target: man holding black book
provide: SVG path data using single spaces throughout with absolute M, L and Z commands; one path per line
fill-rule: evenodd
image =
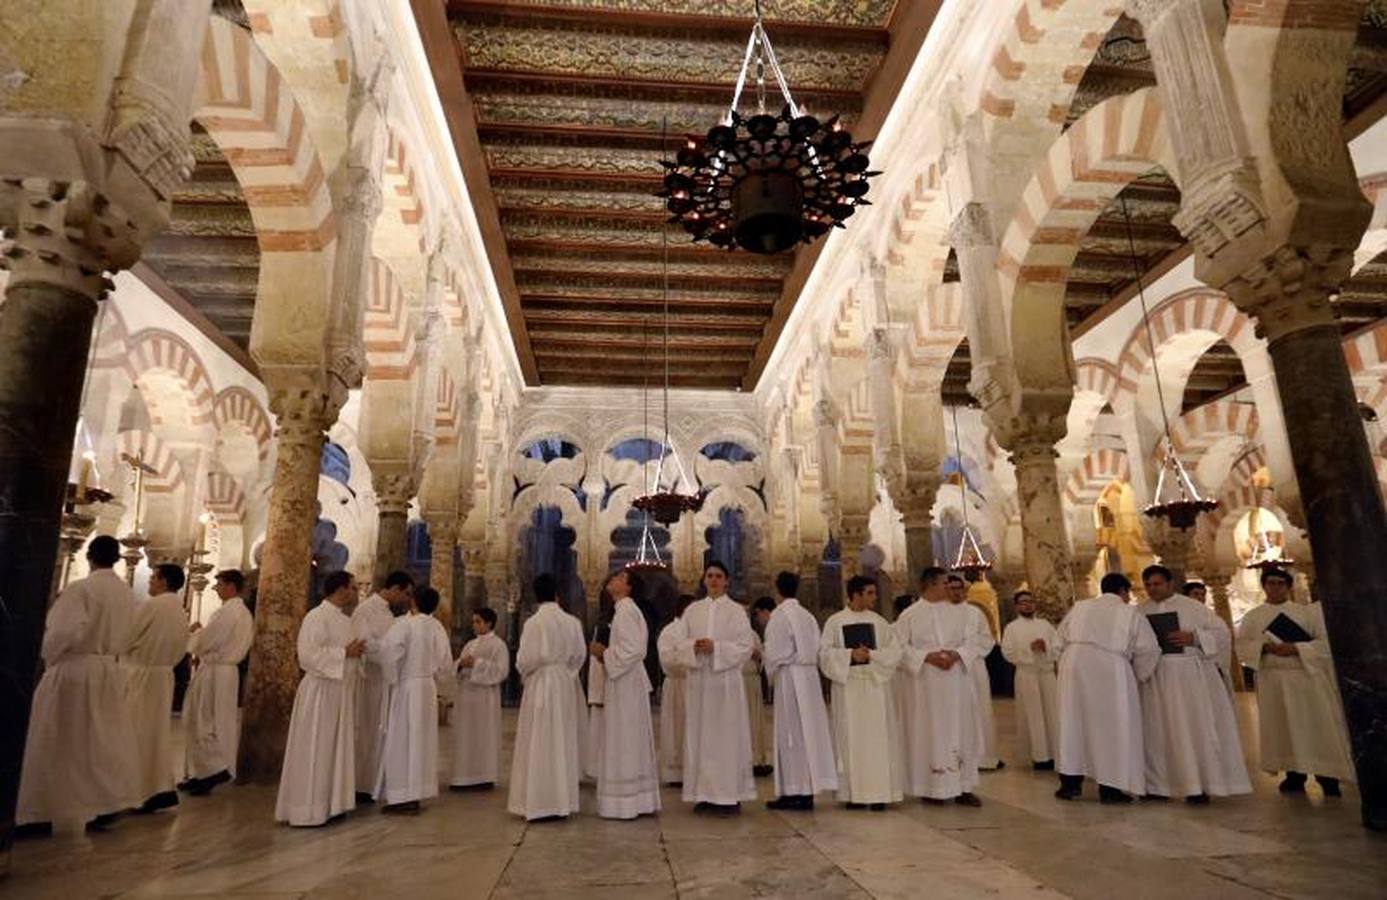
M 1308 772 L 1314 774 L 1326 798 L 1340 796 L 1340 780 L 1353 780 L 1348 737 L 1320 604 L 1290 603 L 1292 582 L 1290 574 L 1278 568 L 1263 569 L 1261 580 L 1267 602 L 1249 611 L 1238 624 L 1236 646 L 1241 663 L 1257 672 L 1256 687 L 1259 712 L 1260 760 L 1264 771 L 1286 772 L 1279 789 L 1284 793 L 1303 793 Z
M 819 666 L 832 685 L 831 713 L 835 746 L 837 750 L 839 798 L 851 809 L 884 810 L 887 803 L 899 802 L 903 797 L 904 770 L 901 755 L 896 707 L 891 686 L 893 676 L 902 654 L 891 625 L 875 611 L 877 587 L 874 582 L 860 575 L 850 579 L 847 585 L 848 607 L 832 615 L 825 624 L 819 648 Z
M 1138 608 L 1151 625 L 1162 651 L 1155 673 L 1140 689 L 1145 741 L 1146 795 L 1153 800 L 1183 795 L 1188 803 L 1206 804 L 1211 796 L 1251 793 L 1233 707 L 1216 662 L 1228 657 L 1231 640 L 1227 626 L 1210 608 L 1176 591 L 1170 570 L 1154 564 L 1143 571 L 1143 583 L 1149 599 Z

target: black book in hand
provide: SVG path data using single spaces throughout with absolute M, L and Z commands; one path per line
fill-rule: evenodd
M 1307 632 L 1294 620 L 1284 613 L 1278 613 L 1276 617 L 1268 624 L 1265 630 L 1281 641 L 1287 643 L 1294 643 L 1309 642 L 1313 640 L 1312 636 Z
M 877 649 L 874 624 L 869 623 L 851 623 L 842 626 L 842 632 L 844 647 L 851 649 L 859 647 L 865 647 L 870 650 Z M 865 664 L 853 662 L 853 665 Z
M 1179 654 L 1183 652 L 1183 647 L 1172 644 L 1169 640 L 1169 634 L 1180 629 L 1179 617 L 1177 612 L 1161 612 L 1147 615 L 1148 620 L 1156 636 L 1163 654 Z
M 604 646 L 609 646 L 611 642 L 611 628 L 610 624 L 599 624 L 594 627 L 593 636 L 593 641 Z

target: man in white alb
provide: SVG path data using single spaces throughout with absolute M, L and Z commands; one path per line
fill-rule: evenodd
M 579 744 L 583 726 L 577 676 L 589 652 L 579 620 L 562 609 L 558 601 L 557 584 L 552 575 L 542 574 L 533 581 L 537 609 L 523 625 L 515 665 L 523 680 L 523 691 L 513 757 L 507 810 L 530 821 L 563 818 L 579 810 L 581 770 Z
M 848 606 L 828 618 L 820 640 L 819 659 L 820 669 L 832 683 L 832 715 L 834 740 L 838 762 L 838 796 L 851 809 L 885 810 L 886 804 L 899 802 L 903 796 L 904 771 L 892 680 L 902 653 L 891 625 L 875 611 L 877 587 L 871 580 L 859 575 L 847 582 Z
M 1001 647 L 1004 658 L 1015 667 L 1015 704 L 1019 752 L 1031 759 L 1034 770 L 1052 771 L 1059 740 L 1056 665 L 1059 658 L 1058 641 L 1054 625 L 1036 614 L 1035 597 L 1028 591 L 1020 591 L 1012 598 L 1017 617 L 1004 628 Z
M 721 562 L 711 561 L 705 566 L 703 584 L 708 596 L 691 604 L 682 618 L 685 628 L 677 649 L 678 662 L 687 669 L 685 745 L 682 798 L 695 804 L 695 812 L 729 815 L 740 811 L 740 801 L 755 799 L 756 791 L 753 774 L 746 694 L 741 670 L 754 649 L 754 635 L 744 608 L 726 594 L 728 571 Z
M 1140 685 L 1146 767 L 1146 796 L 1154 800 L 1182 795 L 1189 803 L 1204 804 L 1212 797 L 1252 792 L 1231 701 L 1217 663 L 1229 657 L 1231 638 L 1228 628 L 1212 610 L 1188 597 L 1175 593 L 1172 573 L 1161 565 L 1151 565 L 1143 571 L 1143 584 L 1149 599 L 1137 608 L 1151 623 L 1162 649 L 1154 676 Z
M 1058 768 L 1060 784 L 1055 796 L 1065 801 L 1079 798 L 1085 777 L 1098 781 L 1101 803 L 1125 803 L 1146 791 L 1143 729 L 1138 683 L 1152 677 L 1161 653 L 1150 624 L 1130 603 L 1131 581 L 1117 572 L 1102 577 L 1099 598 L 1077 602 L 1056 629 L 1061 653 L 1057 685 L 1060 727 Z
M 799 576 L 783 571 L 776 576 L 777 605 L 766 625 L 764 665 L 774 692 L 773 762 L 776 797 L 766 807 L 783 810 L 813 810 L 816 793 L 838 789 L 838 778 L 828 716 L 820 686 L 818 666 L 820 631 L 815 617 L 798 603 Z
M 1280 788 L 1281 793 L 1304 793 L 1308 773 L 1313 773 L 1325 797 L 1341 797 L 1340 781 L 1354 782 L 1349 740 L 1321 605 L 1291 602 L 1292 577 L 1286 570 L 1269 568 L 1262 571 L 1261 580 L 1266 602 L 1246 613 L 1238 625 L 1236 647 L 1239 660 L 1256 672 L 1261 767 L 1270 773 L 1285 772 Z
M 102 831 L 133 803 L 136 744 L 123 694 L 123 680 L 115 657 L 128 643 L 135 612 L 133 594 L 113 569 L 122 552 L 115 538 L 104 535 L 92 539 L 85 553 L 92 573 L 66 586 L 47 613 L 41 652 L 46 667 L 33 696 L 17 801 L 15 839 L 50 836 L 55 822 L 83 821 L 89 831 Z
M 186 656 L 189 622 L 180 594 L 185 582 L 183 570 L 175 564 L 157 565 L 149 578 L 149 597 L 136 605 L 135 619 L 130 642 L 120 654 L 121 670 L 125 677 L 124 694 L 135 738 L 137 757 L 135 798 L 142 801 L 136 812 L 150 813 L 179 804 L 175 784 L 172 714 L 174 687 L 173 668 Z
M 661 782 L 672 786 L 682 787 L 683 758 L 685 750 L 686 684 L 688 670 L 680 656 L 679 649 L 687 634 L 682 616 L 695 599 L 692 595 L 679 595 L 673 613 L 673 618 L 661 631 L 657 639 L 657 650 L 664 678 L 660 693 L 660 724 L 659 749 Z
M 968 667 L 968 673 L 973 686 L 976 700 L 975 709 L 981 740 L 978 765 L 980 770 L 991 770 L 1004 768 L 1004 762 L 999 758 L 990 676 L 984 659 L 983 665 Z M 956 573 L 950 573 L 947 577 L 949 600 L 953 605 L 963 605 L 973 610 L 986 630 L 991 641 L 987 653 L 997 644 L 987 609 L 968 600 L 969 588 L 963 577 Z
M 614 603 L 609 646 L 595 641 L 589 647 L 592 656 L 604 666 L 606 678 L 602 722 L 604 733 L 597 767 L 597 791 L 598 815 L 605 818 L 628 819 L 658 812 L 660 808 L 659 786 L 649 697 L 652 687 L 644 663 L 648 645 L 648 625 L 633 596 L 640 588 L 640 583 L 630 571 L 621 570 L 609 580 L 607 587 Z
M 978 697 L 970 671 L 983 666 L 993 644 L 984 616 L 970 604 L 951 602 L 944 569 L 930 566 L 921 572 L 920 598 L 897 617 L 894 627 L 901 644 L 902 665 L 911 675 L 901 692 L 906 776 L 905 792 L 927 803 L 953 802 L 967 807 L 981 806 L 981 801 L 973 792 L 979 781 L 982 732 L 977 711 Z
M 354 637 L 347 609 L 357 601 L 357 589 L 351 574 L 342 570 L 326 576 L 323 601 L 305 615 L 297 639 L 297 657 L 304 674 L 298 685 L 291 718 L 275 812 L 275 821 L 301 827 L 321 826 L 355 808 L 355 694 L 358 682 L 353 673 L 366 649 L 366 641 Z
M 378 661 L 368 652 L 361 662 L 357 677 L 360 682 L 357 693 L 355 762 L 356 766 L 355 801 L 360 804 L 372 802 L 378 772 L 382 730 L 384 722 L 386 685 Z M 388 574 L 381 588 L 356 606 L 351 616 L 354 638 L 366 641 L 368 650 L 373 650 L 394 624 L 395 617 L 409 609 L 413 588 L 412 578 L 402 570 Z
M 243 574 L 238 570 L 228 568 L 215 576 L 215 591 L 223 603 L 203 627 L 195 622 L 187 650 L 196 659 L 196 667 L 185 697 L 183 712 L 185 727 L 187 780 L 180 787 L 199 797 L 234 778 L 239 744 L 239 665 L 249 652 L 254 636 L 253 619 L 242 598 L 245 582 Z
M 493 609 L 482 607 L 473 612 L 471 619 L 474 638 L 464 646 L 456 664 L 459 689 L 457 693 L 453 731 L 454 758 L 450 785 L 453 790 L 486 790 L 494 787 L 498 777 L 501 742 L 501 686 L 510 673 L 510 654 L 505 642 L 493 632 L 498 617 Z

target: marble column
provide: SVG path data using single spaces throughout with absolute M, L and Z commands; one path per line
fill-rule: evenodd
M 800 588 L 798 601 L 822 622 L 830 612 L 824 609 L 819 587 L 819 571 L 823 559 L 824 545 L 818 542 L 802 541 L 799 564 Z
M 1092 570 L 1096 561 L 1096 554 L 1081 554 L 1076 552 L 1071 559 L 1071 572 L 1075 600 L 1089 598 L 1096 596 L 1098 592 L 1092 578 Z
M 373 472 L 372 479 L 378 511 L 378 525 L 376 549 L 373 570 L 373 584 L 379 588 L 390 573 L 403 569 L 406 561 L 407 541 L 407 516 L 409 504 L 415 493 L 414 479 L 409 473 Z
M 1022 529 L 1024 561 L 1027 582 L 1041 610 L 1053 617 L 1060 617 L 1074 601 L 1069 555 L 1053 435 L 1045 429 L 1017 434 L 1011 442 L 1011 460 L 1015 468 Z
M 935 565 L 932 529 L 933 523 L 932 511 L 936 501 L 939 485 L 937 478 L 932 475 L 926 479 L 916 478 L 908 475 L 904 491 L 896 502 L 902 518 L 906 545 L 906 561 L 908 588 L 913 590 L 920 575 L 924 568 Z
M 486 545 L 467 541 L 462 542 L 462 555 L 464 571 L 463 594 L 463 602 L 458 611 L 458 620 L 455 626 L 464 631 L 470 628 L 470 617 L 476 610 L 488 606 L 487 586 L 485 575 Z
M 337 410 L 324 387 L 271 388 L 271 407 L 276 417 L 276 462 L 273 475 L 258 589 L 254 636 L 243 703 L 238 779 L 243 782 L 273 784 L 278 781 L 299 672 L 296 648 L 297 629 L 307 609 L 311 572 L 311 536 L 317 501 L 321 453 L 328 427 L 336 420 Z
M 1213 600 L 1213 605 L 1216 612 L 1232 632 L 1234 628 L 1229 595 L 1229 587 L 1231 583 L 1231 576 L 1223 573 L 1210 573 L 1204 575 L 1203 579 Z M 1243 691 L 1247 690 L 1243 671 L 1235 650 L 1230 648 L 1230 675 L 1235 690 Z
M 862 551 L 869 538 L 869 519 L 868 514 L 842 512 L 838 536 L 842 576 L 844 583 L 850 578 L 861 573 L 861 557 Z
M 440 594 L 440 604 L 435 614 L 451 635 L 456 633 L 455 616 L 455 570 L 454 561 L 458 530 L 454 517 L 446 516 L 431 516 L 427 521 L 431 548 L 430 586 Z
M 0 309 L 0 583 L 3 587 L 5 614 L 0 616 L 0 679 L 6 687 L 0 694 L 0 857 L 7 851 L 50 588 L 54 578 L 64 500 L 92 330 L 98 302 L 106 286 L 101 258 L 82 242 L 68 239 L 66 230 L 74 219 L 90 215 L 80 207 L 92 198 L 79 196 L 65 184 L 26 181 L 23 189 L 0 193 L 0 201 L 9 201 L 20 223 L 1 265 L 12 273 Z

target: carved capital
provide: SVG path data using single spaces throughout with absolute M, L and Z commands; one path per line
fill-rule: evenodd
M 137 229 L 108 199 L 85 183 L 30 179 L 6 179 L 0 183 L 0 204 L 11 209 L 16 226 L 9 245 L 0 261 L 0 268 L 10 271 L 10 286 L 33 282 L 59 287 L 98 300 L 114 286 L 103 272 L 125 267 L 138 258 Z
M 319 448 L 325 440 L 325 432 L 336 420 L 340 407 L 335 404 L 328 392 L 316 387 L 300 385 L 270 385 L 270 407 L 276 418 L 277 437 L 280 443 Z
M 381 471 L 372 473 L 372 484 L 376 497 L 377 508 L 382 515 L 394 514 L 405 515 L 411 500 L 417 492 L 416 481 L 412 472 Z
M 974 247 L 994 247 L 997 242 L 990 213 L 985 204 L 978 202 L 970 202 L 965 204 L 949 227 L 949 241 L 955 248 Z
M 1206 257 L 1212 257 L 1234 241 L 1266 222 L 1267 218 L 1260 188 L 1260 179 L 1253 161 L 1245 159 L 1228 159 L 1212 168 L 1188 173 L 1180 209 L 1172 218 L 1172 222 L 1181 233 L 1193 243 L 1197 252 Z
M 438 514 L 425 517 L 430 539 L 434 552 L 438 552 L 442 548 L 446 548 L 450 551 L 457 544 L 458 532 L 458 524 L 455 516 L 448 514 Z
M 1065 437 L 1067 430 L 1065 417 L 1025 414 L 1019 414 L 993 423 L 994 435 L 1000 446 L 1009 451 L 1013 464 L 1019 466 L 1030 462 L 1042 460 L 1051 461 L 1059 456 L 1055 445 Z
M 817 401 L 813 407 L 814 424 L 818 428 L 835 428 L 838 422 L 839 412 L 836 405 L 831 399 L 824 398 Z
M 1270 341 L 1307 328 L 1331 324 L 1335 321 L 1329 298 L 1348 276 L 1353 264 L 1353 251 L 1330 247 L 1298 247 L 1282 246 L 1226 285 L 1224 289 L 1241 310 L 1257 321 L 1257 333 Z
M 110 115 L 102 143 L 122 157 L 161 200 L 170 200 L 175 190 L 190 176 L 195 162 L 187 123 L 170 112 L 183 106 L 161 86 L 142 78 L 120 77 L 116 82 L 112 96 Z

